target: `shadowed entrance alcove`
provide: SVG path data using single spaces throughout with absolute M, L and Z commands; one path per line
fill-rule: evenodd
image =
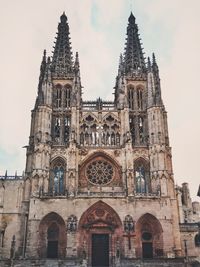
M 61 216 L 54 212 L 52 212 L 48 214 L 41 220 L 39 227 L 39 249 L 38 253 L 40 258 L 61 258 L 61 259 L 65 258 L 66 248 L 66 230 L 65 223 Z
M 148 213 L 147 213 L 142 216 L 139 219 L 136 224 L 136 257 L 143 258 L 149 258 L 162 257 L 163 255 L 163 232 L 162 227 L 158 219 L 152 215 Z
M 89 266 L 95 267 L 106 266 L 104 267 L 113 266 L 113 261 L 123 253 L 122 232 L 122 224 L 120 219 L 117 213 L 108 205 L 101 201 L 99 201 L 94 204 L 87 210 L 83 214 L 80 219 L 79 224 L 79 237 L 78 235 L 79 243 L 79 249 L 78 247 L 79 256 L 88 260 Z

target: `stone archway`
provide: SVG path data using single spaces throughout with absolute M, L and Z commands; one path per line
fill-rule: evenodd
M 52 213 L 47 214 L 41 221 L 39 225 L 39 247 L 38 254 L 40 258 L 58 258 L 62 259 L 65 258 L 66 250 L 66 228 L 65 223 L 61 216 L 54 212 L 50 212 Z
M 104 265 L 105 267 L 110 266 L 115 266 L 115 262 L 120 259 L 120 255 L 123 255 L 123 240 L 122 236 L 123 232 L 122 225 L 121 221 L 117 213 L 107 204 L 101 201 L 98 201 L 85 211 L 81 217 L 79 222 L 78 231 L 79 235 L 78 240 L 79 247 L 78 248 L 79 257 L 84 258 L 88 261 L 89 266 L 100 266 Z M 104 251 L 101 250 L 104 248 Z
M 158 219 L 154 216 L 148 213 L 147 213 L 142 216 L 139 219 L 136 224 L 136 257 L 141 258 L 149 258 L 162 257 L 163 255 L 163 232 L 162 227 Z

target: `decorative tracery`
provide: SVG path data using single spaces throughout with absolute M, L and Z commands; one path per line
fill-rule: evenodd
M 63 144 L 67 144 L 69 141 L 70 130 L 71 122 L 71 116 L 69 108 L 70 108 L 71 104 L 71 94 L 72 86 L 68 84 L 64 85 L 58 84 L 53 88 L 53 104 L 54 110 L 53 108 L 52 125 L 52 140 L 54 144 L 63 145 Z
M 101 185 L 105 185 L 112 181 L 113 175 L 113 168 L 111 164 L 106 161 L 102 160 L 96 160 L 98 161 L 94 161 L 87 166 L 86 171 L 87 179 L 93 184 Z
M 102 121 L 97 121 L 97 120 L 94 116 L 90 115 L 87 115 L 82 121 L 80 127 L 80 144 L 86 146 L 119 146 L 120 144 L 120 126 L 118 121 L 113 115 L 109 115 L 105 117 L 104 117 Z

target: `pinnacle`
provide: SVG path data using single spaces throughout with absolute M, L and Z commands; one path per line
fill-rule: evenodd
M 60 21 L 64 23 L 66 23 L 67 19 L 67 17 L 64 11 L 60 18 Z
M 134 24 L 135 22 L 135 18 L 132 12 L 132 10 L 128 20 L 130 24 L 131 23 Z
M 127 29 L 127 34 L 125 46 L 124 62 L 125 72 L 131 74 L 131 73 L 141 71 L 139 72 L 144 72 L 146 71 L 146 67 L 144 55 L 141 40 L 139 37 L 138 28 L 136 23 L 135 22 L 135 18 L 132 12 L 131 13 L 128 20 L 129 21 Z
M 155 54 L 153 52 L 152 57 L 152 62 L 153 64 L 157 64 L 156 61 Z

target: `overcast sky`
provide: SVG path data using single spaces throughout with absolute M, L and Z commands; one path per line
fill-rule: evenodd
M 6 1 L 0 0 L 0 55 L 0 149 L 0 175 L 4 174 L 7 168 L 9 175 L 14 174 L 16 169 L 20 175 L 25 167 L 25 150 L 23 146 L 27 145 L 30 127 L 31 110 L 34 106 L 37 90 L 39 71 L 43 50 L 47 48 L 47 54 L 51 55 L 52 48 L 60 15 L 65 11 L 69 22 L 73 52 L 79 51 L 82 84 L 84 93 L 83 100 L 94 99 L 100 96 L 105 99 L 113 99 L 113 89 L 118 66 L 119 54 L 124 50 L 126 27 L 131 8 L 138 24 L 146 57 L 155 52 L 160 70 L 162 93 L 168 116 L 169 131 L 173 157 L 173 164 L 176 183 L 189 182 L 193 200 L 199 200 L 196 196 L 198 186 L 200 182 L 199 168 L 200 164 L 200 88 L 199 84 L 200 72 L 200 18 L 199 14 L 200 0 L 115 0 L 54 0 L 28 0 Z

